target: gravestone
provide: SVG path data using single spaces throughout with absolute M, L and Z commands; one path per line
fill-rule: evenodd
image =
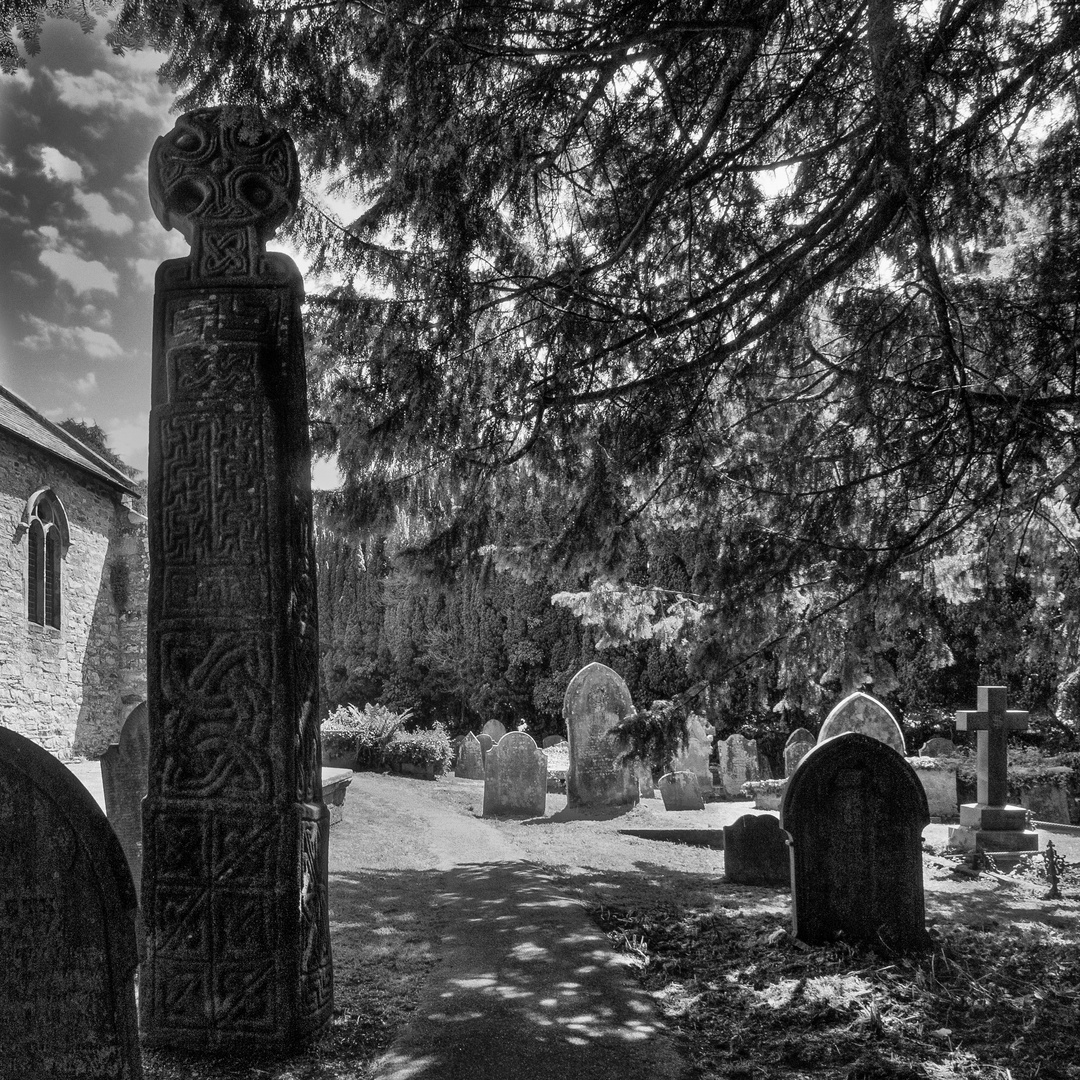
M 906 753 L 904 738 L 900 726 L 890 711 L 877 699 L 862 691 L 851 694 L 838 703 L 831 711 L 820 729 L 817 739 L 818 745 L 844 732 L 857 732 L 868 735 L 889 745 L 901 755 Z
M 950 755 L 956 753 L 956 744 L 950 739 L 938 736 L 931 738 L 925 742 L 919 751 L 919 755 L 925 757 L 936 757 Z
M 688 771 L 695 774 L 703 791 L 712 789 L 712 775 L 709 764 L 709 760 L 716 729 L 704 721 L 702 717 L 692 714 L 688 719 L 687 726 L 688 742 L 686 748 L 678 752 L 672 759 L 671 773 Z
M 506 726 L 497 720 L 493 719 L 485 723 L 482 728 L 482 734 L 485 734 L 492 739 L 493 744 L 498 743 L 507 732 Z
M 977 731 L 977 755 L 976 760 L 977 802 L 960 806 L 960 825 L 949 831 L 949 846 L 961 850 L 991 853 L 1001 870 L 1015 865 L 1022 853 L 1038 851 L 1038 832 L 1026 829 L 1027 812 L 1024 806 L 1008 805 L 1008 771 L 1007 750 L 1008 732 L 1026 729 L 1028 712 L 1007 709 L 1007 688 L 1002 686 L 978 686 L 977 691 L 977 709 L 973 711 L 958 710 L 956 716 L 957 730 Z
M 558 735 L 545 736 L 542 742 L 542 748 L 546 749 L 561 744 L 566 743 L 567 740 Z
M 605 665 L 594 662 L 581 669 L 569 683 L 564 699 L 563 716 L 569 735 L 569 769 L 567 781 L 567 807 L 603 807 L 633 804 L 638 801 L 638 784 L 631 764 L 615 764 L 621 747 L 610 733 L 612 728 L 633 713 L 634 707 L 626 684 L 618 674 Z
M 741 790 L 744 783 L 762 778 L 758 750 L 756 740 L 748 739 L 737 733 L 719 742 L 717 746 L 720 779 L 725 794 L 731 798 L 743 798 Z
M 485 762 L 488 753 L 494 745 L 494 741 L 490 735 L 485 732 L 481 732 L 477 738 L 481 748 L 482 758 Z
M 546 808 L 547 774 L 547 757 L 526 732 L 513 731 L 503 736 L 486 757 L 483 817 L 512 816 L 543 816 Z
M 757 886 L 790 886 L 791 864 L 787 838 L 776 817 L 769 814 L 747 814 L 738 818 L 734 823 L 723 827 L 725 879 L 732 883 Z
M 455 766 L 455 776 L 462 778 L 474 780 L 483 780 L 485 776 L 485 757 L 479 739 L 470 732 L 460 745 Z
M 784 751 L 785 777 L 790 777 L 793 773 L 802 759 L 814 746 L 816 742 L 814 735 L 805 727 L 800 727 L 790 734 L 785 744 Z
M 103 791 L 108 819 L 122 846 L 129 866 L 137 897 L 141 894 L 142 852 L 142 801 L 146 794 L 149 747 L 148 717 L 146 704 L 142 703 L 133 710 L 124 723 L 118 742 L 110 746 L 100 760 Z
M 791 837 L 791 874 L 795 936 L 811 945 L 828 943 L 840 936 L 849 943 L 883 944 L 899 950 L 926 946 L 921 834 L 929 819 L 926 796 L 914 769 L 883 741 L 861 733 L 846 732 L 820 743 L 806 756 L 788 783 L 781 806 L 780 825 Z
M 705 805 L 696 774 L 689 771 L 681 771 L 666 774 L 660 778 L 659 787 L 664 806 L 666 811 L 682 811 L 703 810 Z
M 80 1076 L 97 1080 L 139 1080 L 142 1076 L 135 997 L 137 901 L 125 854 L 94 798 L 68 769 L 45 750 L 13 732 L 0 727 L 0 1076 L 4 1080 L 63 1080 Z
M 185 113 L 150 152 L 150 196 L 155 213 L 166 228 L 178 227 L 191 245 L 191 256 L 162 263 L 156 276 L 149 469 L 148 711 L 151 738 L 148 793 L 144 804 L 143 905 L 148 953 L 140 974 L 140 1014 L 144 1043 L 223 1053 L 284 1048 L 317 1033 L 332 1016 L 332 977 L 327 898 L 329 812 L 322 800 L 318 716 L 318 645 L 306 383 L 301 316 L 302 280 L 291 259 L 265 251 L 265 242 L 296 206 L 300 184 L 296 155 L 287 133 L 268 128 L 251 112 L 221 107 Z
M 632 767 L 638 786 L 639 798 L 654 799 L 656 787 L 652 771 L 641 759 L 634 759 Z

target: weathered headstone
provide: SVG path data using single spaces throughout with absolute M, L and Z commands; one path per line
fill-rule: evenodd
M 632 768 L 638 785 L 639 798 L 654 799 L 656 786 L 651 768 L 639 759 L 634 759 Z
M 671 773 L 688 771 L 694 773 L 703 791 L 712 790 L 712 775 L 709 764 L 713 739 L 717 731 L 713 726 L 706 723 L 702 717 L 692 714 L 688 719 L 687 726 L 688 742 L 686 748 L 675 755 L 671 767 Z
M 770 814 L 747 814 L 740 817 L 732 824 L 723 828 L 725 877 L 728 882 L 747 885 L 789 886 L 791 870 L 789 849 L 786 835 L 780 827 L 778 819 Z
M 545 736 L 542 742 L 542 748 L 546 749 L 559 744 L 566 743 L 567 740 L 558 735 Z
M 814 735 L 806 727 L 800 727 L 789 735 L 784 748 L 784 754 L 785 776 L 790 777 L 793 773 L 804 756 L 817 744 Z
M 634 804 L 639 798 L 637 781 L 631 764 L 616 765 L 616 758 L 621 749 L 610 733 L 612 728 L 633 713 L 633 705 L 628 688 L 622 678 L 608 666 L 594 662 L 581 669 L 569 683 L 564 699 L 563 716 L 568 728 L 570 762 L 567 785 L 567 807 L 598 807 Z
M 142 1077 L 134 982 L 138 961 L 135 927 L 137 902 L 125 854 L 95 800 L 72 773 L 46 751 L 16 733 L 0 728 L 0 1034 L 0 1079 L 5 1080 L 53 1080 L 86 1076 L 95 1080 L 138 1080 Z
M 486 722 L 481 729 L 482 733 L 487 735 L 492 739 L 493 744 L 498 743 L 507 732 L 506 726 L 497 720 L 493 719 Z
M 977 756 L 976 761 L 977 803 L 960 805 L 960 825 L 949 830 L 949 846 L 961 850 L 990 852 L 1002 869 L 1019 859 L 1019 853 L 1038 850 L 1038 832 L 1026 828 L 1027 812 L 1024 806 L 1008 805 L 1008 767 L 1007 754 L 1008 732 L 1026 729 L 1028 712 L 1007 709 L 1007 688 L 1003 686 L 978 686 L 977 691 L 977 709 L 973 711 L 958 710 L 956 716 L 957 730 L 977 731 Z
M 780 825 L 792 837 L 791 873 L 795 936 L 809 944 L 827 943 L 842 935 L 844 941 L 871 944 L 879 942 L 900 950 L 926 945 L 921 833 L 930 820 L 924 790 L 911 765 L 884 742 L 866 734 L 846 732 L 820 743 L 806 756 L 788 783 L 781 806 Z
M 725 794 L 731 798 L 743 797 L 741 789 L 746 782 L 762 779 L 757 743 L 755 739 L 747 739 L 737 733 L 719 742 L 717 746 L 720 779 Z
M 547 758 L 528 733 L 515 731 L 505 734 L 488 754 L 485 765 L 485 780 L 483 810 L 483 817 L 510 816 L 542 816 L 546 808 L 547 774 Z
M 462 778 L 474 780 L 482 780 L 485 776 L 485 757 L 479 739 L 470 732 L 460 745 L 455 766 L 455 776 Z
M 689 771 L 680 771 L 666 774 L 660 778 L 659 787 L 664 806 L 666 811 L 682 811 L 703 810 L 705 805 L 696 774 Z
M 936 757 L 949 755 L 956 752 L 956 745 L 951 739 L 935 736 L 925 742 L 919 751 L 919 756 L 930 757 Z
M 857 692 L 849 695 L 837 704 L 828 715 L 819 732 L 817 740 L 818 745 L 844 732 L 860 732 L 885 743 L 902 755 L 906 753 L 903 733 L 895 718 L 885 705 L 870 695 L 863 692 Z
M 487 755 L 494 745 L 494 741 L 490 735 L 485 732 L 481 732 L 477 738 L 481 748 L 482 755 L 482 759 L 486 761 Z
M 110 746 L 100 760 L 103 791 L 108 819 L 120 842 L 128 862 L 137 896 L 141 894 L 142 852 L 142 801 L 146 794 L 148 779 L 149 735 L 147 706 L 143 702 L 133 710 L 124 723 L 118 742 Z
M 144 806 L 143 909 L 148 941 L 139 998 L 144 1043 L 224 1052 L 289 1046 L 326 1025 L 332 1012 L 332 977 L 327 898 L 329 813 L 321 797 L 318 713 L 318 646 L 305 369 L 301 317 L 302 281 L 291 259 L 265 251 L 265 242 L 296 206 L 300 180 L 295 152 L 287 133 L 267 128 L 253 113 L 225 108 L 197 110 L 179 117 L 172 132 L 156 141 L 150 157 L 150 202 L 165 228 L 178 227 L 192 246 L 191 256 L 162 263 L 156 279 L 149 473 L 148 709 L 151 738 L 148 793 Z

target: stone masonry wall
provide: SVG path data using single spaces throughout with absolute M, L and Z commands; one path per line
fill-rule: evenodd
M 133 522 L 117 491 L 30 445 L 0 432 L 0 724 L 28 737 L 63 759 L 78 755 L 98 757 L 117 736 L 124 716 L 145 696 L 145 529 Z M 57 495 L 66 510 L 70 539 L 61 570 L 61 629 L 36 625 L 26 618 L 27 531 L 23 523 L 27 499 L 37 490 L 48 487 Z M 124 609 L 119 611 L 113 591 L 123 594 Z

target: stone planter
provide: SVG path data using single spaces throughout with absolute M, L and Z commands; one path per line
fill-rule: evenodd
M 759 792 L 754 795 L 754 803 L 755 809 L 771 811 L 779 811 L 783 796 L 783 791 L 779 792 Z
M 321 753 L 321 765 L 326 768 L 354 770 L 356 766 L 357 752 L 357 736 L 354 732 L 349 734 L 323 731 L 321 735 L 322 748 Z

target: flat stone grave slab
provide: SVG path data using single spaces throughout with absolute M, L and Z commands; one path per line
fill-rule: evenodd
M 349 769 L 336 769 L 322 768 L 321 773 L 322 795 L 324 801 L 330 812 L 329 824 L 332 826 L 342 821 L 344 816 L 344 806 L 347 790 L 353 779 L 354 773 Z

